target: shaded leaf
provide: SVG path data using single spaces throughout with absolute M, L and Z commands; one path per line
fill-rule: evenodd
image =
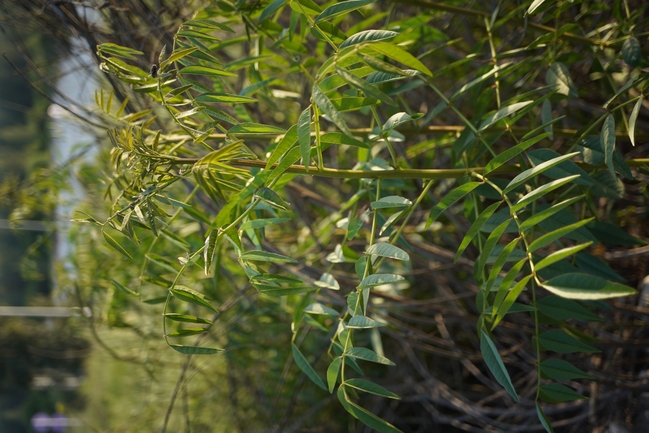
M 481 182 L 468 182 L 468 183 L 461 185 L 452 191 L 441 200 L 431 211 L 426 223 L 425 228 L 427 229 L 445 210 L 471 192 L 481 184 Z
M 537 301 L 537 307 L 541 312 L 551 318 L 558 320 L 567 320 L 572 318 L 588 322 L 601 322 L 604 320 L 578 303 L 569 299 L 551 295 Z
M 336 3 L 328 7 L 317 16 L 314 22 L 317 23 L 324 20 L 327 20 L 340 15 L 345 14 L 354 10 L 359 9 L 373 2 L 375 0 L 350 0 Z
M 208 301 L 203 294 L 185 286 L 177 285 L 170 289 L 170 292 L 177 298 L 182 301 L 195 304 L 209 309 L 216 313 L 218 312 Z
M 551 135 L 550 133 L 545 133 L 522 142 L 515 146 L 503 152 L 495 157 L 485 166 L 484 173 L 485 175 L 499 167 L 504 164 L 508 161 L 524 151 L 531 146 L 543 139 Z
M 176 345 L 170 344 L 172 345 L 168 345 L 178 352 L 189 355 L 209 355 L 224 351 L 224 349 L 211 348 L 192 346 Z
M 634 37 L 630 37 L 624 41 L 622 48 L 622 58 L 629 66 L 634 67 L 638 66 L 642 58 L 642 54 L 639 41 Z
M 195 323 L 202 324 L 206 324 L 210 325 L 213 323 L 211 320 L 205 319 L 190 315 L 174 313 L 165 313 L 164 317 L 171 320 L 181 322 Z
M 594 217 L 585 220 L 579 221 L 575 223 L 561 228 L 553 231 L 542 236 L 538 238 L 531 243 L 528 248 L 528 252 L 533 252 L 547 245 L 577 229 L 585 225 L 594 219 Z
M 327 377 L 328 389 L 330 393 L 333 393 L 340 371 L 341 361 L 342 363 L 342 357 L 337 357 L 332 361 L 327 370 Z
M 312 93 L 313 101 L 323 113 L 327 115 L 330 120 L 343 132 L 347 135 L 352 136 L 352 135 L 342 117 L 329 99 L 320 89 L 315 83 L 312 89 Z
M 381 327 L 386 325 L 381 322 L 376 321 L 368 317 L 357 315 L 350 319 L 347 325 L 347 328 L 354 329 L 361 329 L 376 328 Z
M 595 379 L 595 377 L 588 374 L 579 369 L 568 362 L 560 359 L 552 359 L 541 362 L 540 366 L 542 373 L 552 379 L 559 380 L 569 380 L 582 378 L 585 379 Z
M 581 395 L 564 385 L 560 384 L 553 383 L 540 386 L 540 395 L 543 400 L 548 402 L 557 403 L 571 401 L 579 399 L 585 399 L 587 398 Z
M 344 351 L 344 356 L 350 357 L 367 361 L 386 365 L 390 365 L 394 366 L 395 364 L 387 358 L 377 354 L 373 351 L 369 349 L 360 347 L 349 348 L 345 353 Z
M 577 91 L 571 78 L 567 67 L 562 62 L 555 62 L 548 70 L 546 74 L 546 81 L 547 85 L 552 86 L 557 93 L 565 95 L 574 98 L 578 97 Z
M 308 361 L 300 351 L 296 345 L 292 343 L 292 349 L 293 357 L 295 361 L 298 366 L 316 385 L 325 390 L 327 390 L 327 388 L 322 380 L 319 376 L 315 371 Z
M 368 248 L 363 254 L 370 255 L 378 255 L 376 256 L 391 258 L 399 260 L 403 260 L 407 261 L 410 260 L 409 255 L 403 250 L 393 245 L 386 243 L 376 243 Z
M 339 49 L 358 44 L 365 42 L 379 41 L 389 39 L 399 35 L 399 33 L 393 31 L 383 30 L 366 30 L 357 33 L 351 36 L 339 45 Z
M 635 130 L 637 119 L 640 109 L 642 105 L 643 99 L 642 95 L 641 95 L 635 105 L 630 115 L 629 120 L 629 127 L 628 134 L 631 142 L 634 147 L 635 145 Z
M 560 330 L 552 330 L 544 333 L 539 336 L 539 342 L 546 350 L 550 350 L 559 353 L 573 353 L 578 352 L 595 353 L 599 353 L 600 351 L 578 340 L 574 337 Z
M 384 397 L 388 398 L 397 399 L 401 399 L 398 395 L 389 391 L 376 383 L 361 379 L 348 379 L 342 384 L 365 392 Z
M 611 174 L 615 177 L 615 168 L 613 162 L 613 153 L 615 149 L 615 144 L 616 140 L 615 133 L 615 122 L 613 116 L 609 114 L 603 123 L 600 136 L 600 143 L 604 153 L 605 164 L 609 167 Z
M 516 402 L 520 402 L 509 375 L 496 347 L 487 334 L 483 331 L 481 331 L 480 342 L 480 346 L 483 357 L 489 369 L 496 379 L 505 389 Z
M 454 260 L 456 262 L 464 251 L 468 246 L 473 239 L 478 233 L 484 224 L 492 215 L 500 205 L 503 201 L 494 203 L 488 207 L 483 211 L 481 213 L 471 226 L 464 237 L 456 253 Z

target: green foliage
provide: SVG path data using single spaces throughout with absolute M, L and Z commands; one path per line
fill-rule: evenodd
M 100 92 L 99 105 L 119 125 L 109 131 L 114 177 L 107 194 L 114 198 L 109 216 L 97 221 L 108 244 L 124 256 L 144 263 L 134 286 L 118 282 L 115 287 L 146 302 L 161 301 L 165 339 L 212 333 L 220 314 L 206 296 L 218 300 L 222 291 L 253 286 L 259 298 L 292 315 L 290 350 L 299 369 L 321 389 L 334 392 L 348 414 L 379 431 L 399 431 L 398 427 L 361 407 L 356 390 L 393 399 L 397 395 L 374 382 L 351 376 L 396 365 L 383 351 L 380 330 L 398 326 L 380 298 L 403 300 L 399 285 L 413 283 L 412 270 L 421 264 L 415 244 L 453 244 L 456 262 L 464 255 L 472 258 L 476 294 L 477 330 L 482 355 L 490 372 L 516 403 L 533 394 L 540 426 L 553 430 L 539 402 L 558 403 L 584 397 L 558 381 L 591 377 L 565 360 L 545 359 L 547 353 L 595 353 L 588 330 L 571 330 L 568 320 L 598 321 L 598 316 L 580 302 L 630 295 L 636 292 L 586 254 L 598 242 L 611 243 L 601 226 L 614 220 L 598 203 L 623 198 L 624 188 L 617 175 L 646 184 L 647 159 L 633 160 L 620 153 L 622 136 L 637 142 L 635 132 L 649 75 L 634 68 L 645 61 L 636 39 L 623 37 L 630 23 L 611 24 L 611 37 L 598 40 L 575 24 L 564 30 L 561 5 L 537 0 L 516 9 L 510 4 L 494 11 L 472 10 L 429 4 L 423 14 L 414 7 L 381 15 L 376 2 L 359 0 L 319 5 L 308 0 L 275 1 L 200 10 L 178 30 L 158 72 L 152 75 L 132 63 L 142 53 L 109 43 L 97 46 L 103 69 L 156 103 L 151 109 L 113 111 Z M 497 345 L 500 325 L 514 313 L 529 314 L 533 326 L 524 329 L 536 358 L 534 392 L 517 392 L 522 374 L 511 375 Z M 593 77 L 605 77 L 607 82 L 593 84 L 607 112 L 600 116 L 580 116 L 569 103 L 592 91 L 577 75 L 578 63 L 589 61 Z M 451 11 L 485 17 L 471 36 L 480 41 L 473 46 L 432 25 Z M 554 26 L 535 25 L 539 38 L 523 33 L 511 39 L 505 35 L 542 13 Z M 217 353 L 200 339 L 192 346 L 169 344 L 174 350 L 190 355 Z M 323 341 L 329 364 L 326 369 L 317 351 L 314 361 L 303 341 Z M 205 328 L 183 328 L 167 333 L 170 322 L 204 323 Z M 586 1 L 580 13 L 588 23 L 599 13 Z M 146 297 L 142 280 L 157 285 L 154 297 Z M 294 202 L 296 185 L 311 200 Z M 444 53 L 452 48 L 463 52 L 460 60 Z M 629 81 L 621 82 L 616 68 L 624 68 Z M 610 66 L 621 55 L 627 66 Z M 625 233 L 628 244 L 643 241 Z M 118 237 L 107 233 L 109 227 L 121 233 Z M 635 103 L 626 124 L 628 104 Z M 347 300 L 330 291 L 340 289 Z

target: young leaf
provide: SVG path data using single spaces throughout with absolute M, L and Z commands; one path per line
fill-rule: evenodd
M 630 115 L 629 120 L 629 127 L 628 134 L 631 142 L 634 147 L 635 145 L 635 128 L 637 119 L 640 109 L 642 105 L 643 99 L 642 95 L 641 95 L 635 105 Z
M 211 348 L 192 346 L 176 345 L 170 344 L 169 346 L 178 352 L 189 355 L 209 355 L 224 351 L 224 349 Z
M 615 148 L 616 137 L 615 136 L 615 122 L 613 117 L 610 113 L 606 118 L 602 126 L 600 137 L 600 142 L 602 150 L 603 148 L 605 159 L 605 163 L 609 168 L 612 175 L 615 176 L 615 168 L 613 162 L 613 155 Z
M 351 137 L 353 133 L 351 133 L 339 112 L 335 108 L 330 100 L 320 89 L 317 84 L 313 84 L 312 93 L 313 101 L 323 113 L 327 115 L 330 120 L 343 132 Z
M 196 291 L 190 288 L 181 285 L 177 285 L 170 289 L 170 292 L 177 298 L 182 301 L 195 304 L 209 309 L 216 313 L 218 312 L 209 302 L 202 293 Z
M 387 358 L 377 354 L 373 351 L 369 349 L 360 347 L 355 347 L 347 350 L 344 354 L 344 356 L 367 361 L 381 364 L 394 366 L 395 364 Z
M 307 107 L 301 114 L 299 117 L 297 126 L 299 146 L 302 157 L 302 164 L 308 169 L 310 162 L 311 138 L 311 107 Z
M 365 42 L 373 42 L 377 41 L 386 40 L 394 37 L 399 35 L 399 33 L 393 31 L 381 30 L 366 30 L 357 33 L 351 36 L 339 45 L 339 49 L 358 44 Z
M 200 318 L 195 316 L 175 313 L 168 313 L 164 314 L 165 319 L 166 318 L 174 321 L 183 322 L 202 324 L 206 324 L 211 325 L 213 322 L 207 319 Z
M 445 210 L 471 192 L 483 183 L 479 182 L 469 182 L 458 187 L 445 196 L 431 211 L 429 216 L 426 222 L 425 229 L 428 229 L 430 226 Z
M 207 67 L 201 66 L 188 66 L 180 70 L 180 74 L 204 75 L 220 77 L 220 76 L 229 77 L 236 77 L 237 74 L 225 71 Z
M 404 280 L 404 277 L 394 274 L 372 274 L 363 279 L 357 288 L 363 289 L 362 288 L 374 287 L 379 285 L 388 284 L 398 281 Z
M 351 73 L 343 69 L 336 67 L 336 73 L 352 86 L 362 91 L 367 97 L 374 98 L 392 106 L 396 106 L 395 102 L 387 95 L 380 90 L 375 85 L 371 84 Z
M 584 379 L 595 379 L 595 377 L 584 372 L 566 361 L 558 359 L 551 359 L 542 362 L 540 366 L 542 373 L 552 379 L 559 380 L 570 380 L 583 378 Z
M 298 348 L 293 342 L 292 345 L 292 349 L 293 357 L 295 361 L 298 366 L 316 385 L 325 390 L 327 390 L 327 388 L 322 380 Z
M 599 353 L 600 351 L 578 340 L 574 337 L 560 330 L 555 329 L 544 333 L 539 336 L 539 342 L 546 350 L 550 350 L 559 353 L 573 353 L 577 352 L 594 353 Z
M 252 261 L 256 261 L 278 263 L 294 263 L 298 262 L 294 259 L 283 255 L 264 251 L 247 251 L 241 255 L 241 259 Z
M 543 283 L 543 287 L 547 290 L 559 296 L 570 299 L 591 300 L 597 300 L 630 295 L 635 294 L 636 290 L 632 288 L 618 283 L 614 283 L 592 275 L 577 273 L 569 273 L 554 277 Z
M 371 202 L 371 209 L 400 208 L 407 207 L 412 205 L 412 201 L 403 197 L 397 196 L 386 196 L 377 201 Z
M 351 329 L 361 329 L 376 328 L 381 327 L 386 325 L 381 322 L 376 321 L 367 317 L 359 315 L 356 315 L 349 320 L 347 327 Z
M 327 375 L 326 373 L 327 379 L 328 389 L 330 393 L 333 393 L 340 371 L 340 366 L 342 361 L 342 357 L 337 357 L 332 361 L 327 370 Z
M 408 261 L 410 260 L 409 256 L 406 252 L 399 248 L 393 245 L 386 243 L 376 243 L 368 248 L 364 253 L 366 255 L 376 255 L 381 257 L 392 258 L 392 259 Z
M 509 375 L 496 347 L 487 334 L 483 331 L 481 331 L 480 342 L 480 346 L 483 357 L 489 369 L 497 380 L 517 403 L 520 402 Z
M 106 232 L 107 231 L 102 230 L 102 233 L 105 239 L 111 247 L 117 251 L 121 254 L 130 259 L 133 260 L 133 258 L 115 239 Z
M 551 135 L 550 133 L 545 133 L 522 142 L 515 146 L 503 152 L 495 157 L 485 166 L 484 173 L 486 175 L 507 162 L 508 161 L 524 151 L 531 146 L 535 144 L 541 140 Z
M 533 252 L 547 245 L 581 227 L 587 224 L 595 218 L 592 217 L 561 228 L 553 231 L 542 236 L 538 238 L 531 243 L 528 248 L 528 252 Z
M 555 62 L 548 70 L 546 74 L 546 82 L 548 86 L 552 86 L 557 93 L 565 95 L 574 98 L 578 97 L 578 94 L 567 68 L 563 63 Z
M 473 239 L 478 233 L 484 224 L 493 214 L 503 201 L 501 201 L 492 204 L 482 212 L 474 222 L 469 229 L 467 233 L 464 237 L 455 255 L 454 262 L 456 262 L 464 251 L 468 246 Z
M 503 191 L 503 194 L 507 194 L 523 184 L 547 170 L 579 154 L 579 152 L 573 152 L 547 161 L 524 171 L 517 176 L 507 185 Z
M 538 271 L 548 266 L 580 251 L 586 248 L 592 244 L 592 242 L 586 242 L 588 243 L 581 244 L 574 246 L 565 248 L 557 251 L 551 254 L 543 259 L 538 263 L 534 267 L 535 271 Z
M 317 16 L 314 22 L 317 24 L 322 21 L 327 20 L 332 18 L 361 8 L 373 2 L 375 0 L 350 0 L 336 3 L 330 6 Z
M 369 393 L 387 398 L 395 399 L 399 400 L 401 398 L 396 394 L 391 392 L 379 385 L 375 383 L 366 380 L 360 379 L 347 379 L 342 385 L 347 386 Z

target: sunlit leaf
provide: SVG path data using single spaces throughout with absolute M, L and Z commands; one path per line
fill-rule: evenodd
M 569 273 L 554 277 L 543 283 L 543 287 L 547 290 L 557 295 L 565 298 L 585 300 L 596 300 L 631 295 L 636 293 L 635 289 L 621 284 L 608 281 L 592 275 L 577 273 Z
M 209 309 L 216 313 L 217 311 L 208 301 L 203 294 L 185 286 L 177 285 L 170 289 L 170 292 L 177 298 L 185 302 L 192 303 Z
M 387 358 L 377 354 L 373 351 L 369 349 L 361 347 L 355 347 L 347 350 L 344 354 L 344 356 L 350 357 L 376 363 L 393 366 L 395 364 Z
M 347 379 L 343 384 L 344 386 L 348 386 L 362 391 L 387 398 L 396 399 L 401 399 L 398 395 L 389 391 L 376 383 L 361 379 Z
M 390 244 L 386 243 L 376 243 L 368 248 L 365 252 L 366 255 L 377 255 L 377 256 L 407 261 L 410 260 L 409 255 L 405 251 L 400 248 Z

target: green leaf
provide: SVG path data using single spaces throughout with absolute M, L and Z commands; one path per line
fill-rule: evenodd
M 387 42 L 375 42 L 368 45 L 367 48 L 384 55 L 408 67 L 418 71 L 430 77 L 433 76 L 432 72 L 420 61 L 414 56 L 395 44 Z
M 526 12 L 526 15 L 531 15 L 546 1 L 544 0 L 534 0 Z
M 176 34 L 177 37 L 184 37 L 190 39 L 201 39 L 206 40 L 211 42 L 214 41 L 219 41 L 220 39 L 214 36 L 201 32 L 187 29 L 183 29 Z
M 519 201 L 510 208 L 512 212 L 516 212 L 522 209 L 530 203 L 544 196 L 550 192 L 570 182 L 574 181 L 581 176 L 577 174 L 560 179 L 559 179 L 546 183 L 530 192 L 519 199 Z
M 479 182 L 469 182 L 459 186 L 448 194 L 432 209 L 426 222 L 425 229 L 428 229 L 430 226 L 445 210 L 471 192 L 483 183 Z
M 137 296 L 138 296 L 138 294 L 130 289 L 129 289 L 115 280 L 113 279 L 111 279 L 112 284 L 117 288 L 123 292 L 130 295 Z
M 551 135 L 550 133 L 545 133 L 538 136 L 532 138 L 528 140 L 524 141 L 513 147 L 503 152 L 492 159 L 485 167 L 484 171 L 484 175 L 486 175 L 507 162 L 541 140 Z
M 606 244 L 613 245 L 628 246 L 637 245 L 641 246 L 646 245 L 646 242 L 629 234 L 620 228 L 618 225 L 606 222 L 593 221 L 587 225 L 588 230 L 595 236 L 595 238 L 599 241 Z
M 340 286 L 336 279 L 331 274 L 327 273 L 323 273 L 318 281 L 315 281 L 315 285 L 333 290 L 340 290 Z
M 356 348 L 351 348 L 344 352 L 344 356 L 350 357 L 367 361 L 381 364 L 394 366 L 395 364 L 387 358 L 377 354 L 373 351 L 369 349 L 360 347 L 354 347 Z
M 543 101 L 542 108 L 541 116 L 542 122 L 545 125 L 544 130 L 550 134 L 549 139 L 553 141 L 553 129 L 552 125 L 554 122 L 552 118 L 552 107 L 550 101 L 547 99 Z
M 256 102 L 257 100 L 253 98 L 249 97 L 232 94 L 218 93 L 203 93 L 195 98 L 196 101 L 201 102 L 229 103 L 247 103 Z
M 331 101 L 335 108 L 340 112 L 355 111 L 360 109 L 366 107 L 377 105 L 379 101 L 373 98 L 357 97 L 345 97 L 337 99 L 332 99 Z
M 501 201 L 492 204 L 483 211 L 481 213 L 476 219 L 469 229 L 467 233 L 464 237 L 456 253 L 455 257 L 454 262 L 456 262 L 464 251 L 468 246 L 475 236 L 477 235 L 484 224 L 493 214 L 503 201 Z
M 616 136 L 615 135 L 615 122 L 613 116 L 609 114 L 603 123 L 600 136 L 600 140 L 601 148 L 603 149 L 605 158 L 605 163 L 609 168 L 612 175 L 615 176 L 615 168 L 613 162 L 613 153 L 615 149 Z
M 578 150 L 579 148 L 583 161 L 590 165 L 599 166 L 605 162 L 605 157 L 599 136 L 587 136 L 579 141 Z M 633 176 L 622 155 L 616 148 L 613 152 L 613 163 L 616 170 L 631 180 Z
M 538 238 L 531 243 L 528 248 L 528 252 L 533 252 L 549 244 L 573 231 L 585 225 L 594 219 L 595 218 L 589 218 L 553 231 L 542 236 Z
M 198 335 L 203 334 L 208 330 L 205 328 L 188 328 L 184 329 L 180 329 L 174 332 L 167 334 L 166 335 L 167 338 L 180 338 L 184 337 Z
M 336 73 L 352 86 L 362 91 L 367 97 L 374 98 L 392 106 L 396 106 L 395 102 L 387 95 L 380 90 L 375 85 L 371 84 L 351 73 L 343 69 L 336 67 Z
M 310 163 L 311 139 L 311 107 L 309 106 L 303 111 L 299 117 L 297 125 L 299 147 L 302 157 L 302 164 L 306 167 L 307 171 Z
M 608 266 L 605 261 L 591 254 L 581 252 L 576 255 L 574 262 L 579 269 L 589 274 L 603 278 L 607 280 L 624 283 L 627 281 L 619 275 Z
M 385 324 L 364 316 L 356 315 L 350 319 L 347 325 L 347 328 L 352 329 L 361 329 L 376 328 L 380 327 L 385 326 Z
M 631 142 L 634 147 L 635 145 L 635 130 L 637 119 L 640 109 L 642 105 L 643 99 L 642 95 L 641 95 L 635 105 L 630 115 L 629 120 L 629 127 L 628 134 Z
M 136 60 L 136 56 L 143 55 L 143 52 L 139 51 L 112 43 L 104 43 L 97 46 L 98 52 L 104 52 L 123 58 L 130 60 Z
M 343 384 L 343 385 L 369 393 L 387 398 L 395 399 L 399 400 L 400 398 L 398 395 L 389 391 L 376 383 L 361 379 L 347 379 Z
M 548 402 L 557 403 L 565 402 L 580 399 L 585 399 L 587 398 L 581 395 L 564 385 L 560 384 L 553 383 L 540 386 L 540 395 L 543 400 Z
M 168 345 L 178 352 L 189 355 L 211 355 L 220 352 L 224 351 L 224 349 L 211 348 L 192 346 L 176 345 L 171 344 Z
M 295 259 L 282 255 L 274 253 L 263 251 L 258 251 L 248 251 L 242 254 L 241 257 L 242 259 L 250 261 L 268 262 L 275 263 L 298 263 Z
M 552 86 L 557 93 L 565 95 L 574 98 L 578 97 L 577 91 L 571 78 L 567 67 L 562 62 L 555 62 L 548 70 L 546 74 L 546 82 L 548 86 Z
M 237 77 L 237 74 L 218 69 L 201 66 L 188 66 L 180 70 L 180 74 L 204 75 L 220 77 L 222 76 L 227 77 Z
M 358 287 L 359 289 L 378 286 L 379 285 L 388 284 L 404 280 L 404 277 L 394 274 L 373 274 L 364 278 L 361 282 Z
M 624 41 L 622 48 L 622 58 L 629 66 L 634 67 L 638 66 L 642 58 L 642 54 L 640 44 L 635 37 L 630 37 Z
M 366 255 L 376 255 L 382 257 L 390 258 L 400 260 L 409 261 L 410 259 L 408 254 L 403 250 L 395 246 L 388 243 L 376 243 L 368 248 L 364 253 Z
M 317 24 L 319 22 L 330 19 L 337 16 L 359 9 L 373 2 L 375 0 L 349 0 L 338 3 L 332 5 L 328 7 L 321 13 L 317 16 L 314 22 Z
M 554 431 L 549 420 L 543 411 L 539 403 L 537 401 L 536 403 L 536 407 L 537 415 L 542 425 L 545 429 L 547 433 L 554 433 Z
M 573 152 L 547 161 L 524 171 L 517 176 L 507 185 L 503 191 L 503 194 L 507 194 L 545 171 L 579 154 L 579 152 Z
M 546 171 L 545 176 L 554 179 L 563 178 L 572 175 L 579 175 L 580 177 L 575 179 L 573 183 L 588 186 L 593 185 L 594 182 L 589 175 L 572 161 L 565 161 Z M 560 154 L 550 149 L 541 148 L 525 153 L 533 165 L 538 165 L 544 162 L 560 156 Z
M 280 209 L 286 211 L 290 211 L 290 206 L 274 191 L 266 187 L 262 187 L 255 193 L 255 197 L 260 199 L 267 204 L 275 208 Z
M 557 296 L 551 295 L 537 301 L 537 307 L 541 312 L 551 318 L 558 320 L 567 320 L 572 318 L 583 321 L 590 322 L 601 322 L 604 320 L 576 302 L 568 299 Z
M 175 313 L 165 313 L 164 317 L 171 320 L 181 322 L 195 323 L 202 324 L 206 324 L 210 325 L 213 323 L 211 320 L 200 318 L 195 316 Z
M 485 290 L 489 292 L 500 272 L 521 239 L 520 237 L 514 239 L 509 243 L 502 249 L 493 265 L 491 270 L 487 281 Z
M 375 209 L 396 208 L 402 208 L 407 207 L 412 205 L 412 201 L 403 197 L 397 196 L 387 196 L 371 203 L 371 208 L 375 210 Z
M 133 260 L 133 258 L 115 239 L 106 232 L 102 230 L 102 233 L 105 239 L 111 247 L 117 251 L 121 254 L 130 259 Z
M 298 366 L 316 385 L 325 390 L 327 390 L 327 388 L 322 380 L 298 348 L 293 342 L 292 344 L 292 349 L 293 357 L 295 361 Z
M 177 285 L 170 289 L 170 292 L 177 298 L 182 301 L 195 304 L 207 308 L 216 313 L 218 312 L 208 301 L 203 294 L 185 286 Z
M 286 156 L 287 152 L 293 148 L 298 141 L 297 125 L 293 125 L 284 135 L 281 139 L 268 159 L 266 167 L 267 171 L 274 164 L 278 161 Z
M 369 149 L 369 145 L 363 142 L 342 133 L 330 132 L 321 135 L 320 140 L 323 143 L 341 145 L 346 145 Z
M 549 218 L 553 215 L 574 203 L 582 199 L 584 197 L 583 195 L 568 199 L 545 209 L 535 214 L 522 222 L 520 228 L 521 232 L 524 232 L 536 226 L 541 222 Z
M 584 379 L 595 379 L 595 377 L 584 372 L 566 361 L 558 359 L 551 359 L 544 361 L 540 364 L 541 372 L 552 379 L 559 380 L 570 380 L 583 378 Z
M 483 331 L 481 331 L 480 342 L 480 346 L 483 357 L 489 369 L 496 379 L 505 389 L 516 402 L 520 402 L 509 375 L 496 347 L 487 334 Z
M 330 393 L 333 393 L 340 371 L 340 366 L 342 361 L 342 357 L 337 357 L 332 361 L 327 370 L 327 377 L 328 389 Z
M 509 311 L 512 307 L 520 294 L 523 290 L 533 275 L 528 275 L 519 281 L 509 292 L 497 310 L 496 317 L 492 326 L 493 330 Z
M 306 313 L 316 315 L 334 316 L 338 316 L 339 314 L 337 311 L 324 305 L 320 303 L 313 303 L 306 307 L 303 311 Z
M 268 218 L 266 219 L 262 219 L 250 220 L 245 222 L 240 226 L 239 230 L 244 231 L 252 229 L 257 229 L 272 225 L 278 224 L 289 221 L 293 218 Z
M 381 433 L 403 433 L 391 424 L 378 417 L 365 409 L 350 401 L 345 393 L 340 391 L 344 387 L 340 386 L 338 391 L 339 399 L 342 397 L 344 401 L 343 406 L 348 412 L 361 421 L 369 427 Z
M 500 120 L 512 114 L 535 102 L 530 100 L 531 101 L 518 102 L 508 106 L 502 108 L 493 114 L 487 117 L 480 125 L 477 131 L 483 131 L 496 123 Z
M 381 130 L 381 133 L 385 133 L 397 127 L 402 124 L 410 121 L 415 120 L 423 116 L 421 113 L 416 114 L 412 116 L 404 112 L 400 112 L 393 115 L 386 121 Z
M 274 126 L 254 123 L 239 123 L 230 128 L 228 132 L 230 134 L 246 133 L 249 134 L 283 134 L 287 131 L 285 129 Z
M 534 266 L 535 271 L 538 271 L 552 264 L 578 252 L 586 248 L 592 244 L 592 242 L 589 242 L 581 244 L 575 246 L 564 248 L 553 253 L 543 259 Z
M 324 114 L 343 132 L 347 135 L 351 137 L 353 133 L 351 133 L 339 112 L 335 108 L 331 101 L 329 99 L 320 89 L 315 83 L 312 89 L 312 93 L 313 101 Z
M 474 276 L 477 280 L 481 280 L 483 270 L 489 256 L 512 219 L 508 219 L 500 224 L 497 228 L 493 230 L 487 239 L 480 254 L 479 259 L 476 264 L 476 268 L 475 269 L 476 273 Z
M 573 353 L 577 352 L 594 353 L 599 353 L 600 351 L 578 340 L 574 337 L 560 330 L 552 330 L 544 333 L 539 336 L 539 342 L 545 349 L 559 353 Z
M 611 282 L 595 276 L 581 273 L 569 273 L 557 276 L 543 283 L 543 287 L 547 290 L 557 295 L 565 298 L 587 300 L 597 300 L 630 295 L 635 294 L 636 290 L 630 287 L 617 283 Z
M 273 14 L 288 2 L 288 0 L 275 0 L 267 6 L 262 12 L 262 13 L 259 18 L 259 23 L 261 23 L 272 16 Z
M 512 62 L 496 66 L 493 69 L 469 82 L 465 84 L 448 99 L 452 101 L 472 88 L 485 80 L 495 74 L 505 69 L 513 64 Z
M 399 35 L 399 33 L 393 31 L 383 30 L 366 30 L 357 33 L 351 36 L 339 45 L 338 49 L 342 49 L 348 46 L 356 45 L 361 43 L 368 42 L 373 42 L 377 41 L 386 40 L 394 37 Z
M 212 229 L 209 233 L 205 240 L 204 247 L 204 263 L 205 261 L 204 269 L 205 275 L 209 275 L 218 239 L 221 232 L 217 229 Z
M 165 60 L 160 63 L 160 69 L 163 73 L 166 70 L 167 66 L 174 62 L 179 60 L 184 57 L 191 54 L 199 48 L 197 47 L 192 47 L 188 48 L 177 50 L 173 53 Z

